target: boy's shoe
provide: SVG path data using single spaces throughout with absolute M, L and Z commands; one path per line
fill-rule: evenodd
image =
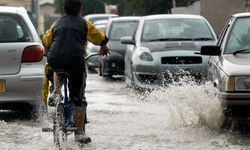
M 91 138 L 86 135 L 87 134 L 82 133 L 78 134 L 80 133 L 76 134 L 75 132 L 75 141 L 81 143 L 87 144 L 91 142 Z

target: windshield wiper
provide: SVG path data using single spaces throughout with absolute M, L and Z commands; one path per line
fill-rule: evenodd
M 197 38 L 193 38 L 194 41 L 203 41 L 214 40 L 212 38 L 206 37 L 199 37 Z
M 233 51 L 233 55 L 238 55 L 236 54 L 240 53 L 250 50 L 249 48 L 247 49 L 238 50 L 234 52 Z
M 193 39 L 190 38 L 162 38 L 158 39 L 154 39 L 148 41 L 150 42 L 157 41 L 188 41 L 186 40 L 190 41 Z

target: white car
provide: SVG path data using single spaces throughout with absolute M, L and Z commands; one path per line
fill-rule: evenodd
M 208 63 L 208 78 L 219 91 L 219 97 L 221 98 L 223 106 L 228 110 L 233 111 L 235 107 L 241 108 L 237 110 L 237 111 L 245 107 L 247 108 L 247 112 L 249 112 L 250 100 L 250 13 L 242 13 L 234 15 L 230 18 L 225 26 L 216 46 L 203 46 L 201 50 L 201 55 L 209 55 L 211 56 Z
M 15 109 L 21 110 L 21 113 L 31 112 L 32 108 L 38 104 L 41 100 L 42 82 L 43 82 L 44 74 L 43 68 L 46 61 L 45 57 L 43 56 L 44 52 L 44 48 L 41 41 L 39 36 L 28 15 L 26 10 L 21 7 L 7 7 L 1 6 L 0 9 L 0 109 Z
M 92 21 L 90 22 L 95 23 L 96 21 L 103 20 L 108 20 L 109 18 L 119 16 L 115 14 L 88 14 L 90 15 L 86 15 L 84 18 L 87 20 Z
M 155 15 L 145 16 L 141 19 L 135 36 L 129 37 L 124 37 L 120 40 L 123 44 L 127 44 L 127 48 L 125 58 L 125 71 L 126 83 L 129 85 L 133 85 L 137 87 L 150 89 L 167 84 L 172 81 L 173 77 L 178 79 L 179 77 L 183 75 L 182 72 L 186 72 L 199 81 L 206 78 L 208 56 L 202 56 L 199 54 L 201 45 L 215 44 L 217 40 L 216 36 L 211 26 L 204 17 L 196 15 L 172 15 Z

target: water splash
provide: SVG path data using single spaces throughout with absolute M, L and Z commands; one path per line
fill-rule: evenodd
M 165 109 L 166 117 L 162 119 L 166 119 L 167 125 L 169 127 L 177 128 L 182 127 L 202 127 L 207 126 L 213 129 L 219 129 L 223 122 L 223 114 L 220 101 L 217 95 L 217 91 L 209 81 L 204 84 L 199 84 L 195 82 L 193 78 L 186 76 L 182 77 L 177 80 L 173 80 L 171 84 L 166 87 L 159 89 L 151 91 L 147 91 L 139 95 L 138 92 L 132 92 L 131 95 L 136 95 L 139 101 L 144 101 L 154 103 L 159 103 L 165 106 Z

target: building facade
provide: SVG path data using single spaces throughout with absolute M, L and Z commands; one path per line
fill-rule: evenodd
M 30 11 L 32 10 L 32 0 L 0 0 L 0 6 L 12 6 L 19 7 L 23 7 Z
M 210 23 L 215 31 L 215 33 L 216 33 L 218 37 L 222 29 L 229 17 L 233 14 L 237 13 L 246 12 L 247 10 L 247 3 L 246 5 L 247 0 L 200 0 L 187 7 L 180 7 L 174 8 L 172 9 L 172 13 L 177 14 L 194 14 L 201 15 L 207 19 Z

